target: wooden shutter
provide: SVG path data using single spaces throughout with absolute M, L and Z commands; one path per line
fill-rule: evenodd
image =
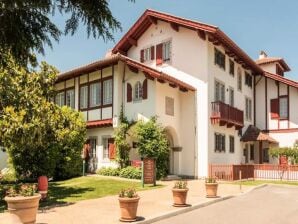
M 162 48 L 163 44 L 160 44 L 156 45 L 156 65 L 161 65 L 163 63 L 162 54 Z
M 153 46 L 151 46 L 151 60 L 154 60 L 155 56 L 155 47 Z
M 142 97 L 143 99 L 147 99 L 148 91 L 147 84 L 148 86 L 147 81 L 147 80 L 146 78 L 143 82 L 143 88 Z
M 115 144 L 111 143 L 109 143 L 109 148 L 108 146 L 109 152 L 109 159 L 115 159 L 116 155 L 116 149 Z
M 276 99 L 271 99 L 271 112 L 270 110 L 271 114 L 271 119 L 278 119 L 279 117 L 279 102 L 278 98 Z
M 132 87 L 130 83 L 127 83 L 127 102 L 132 102 Z
M 143 48 L 140 52 L 140 61 L 143 62 L 144 62 L 144 52 Z

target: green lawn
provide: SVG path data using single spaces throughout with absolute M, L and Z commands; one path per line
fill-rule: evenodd
M 280 184 L 291 185 L 298 186 L 298 182 L 296 181 L 288 181 L 272 180 L 251 180 L 247 181 L 241 181 L 242 185 L 255 186 L 263 184 Z M 240 185 L 240 182 L 238 181 L 236 182 L 232 182 L 232 184 L 236 184 Z
M 130 187 L 134 187 L 137 191 L 153 189 L 163 187 L 160 185 L 154 187 L 151 185 L 145 186 L 143 189 L 140 182 L 120 180 L 115 180 L 107 178 L 99 177 L 79 177 L 63 181 L 53 182 L 49 183 L 49 192 L 48 197 L 46 201 L 40 203 L 40 207 L 43 207 L 57 205 L 66 205 L 70 203 L 74 203 L 78 201 L 98 198 L 110 195 L 117 195 L 121 189 Z M 4 210 L 5 203 L 0 201 L 0 212 Z

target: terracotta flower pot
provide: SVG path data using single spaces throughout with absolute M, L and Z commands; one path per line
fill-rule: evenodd
M 22 223 L 27 224 L 34 224 L 36 221 L 36 216 L 39 204 L 39 199 L 40 201 L 41 195 L 39 194 L 35 194 L 34 196 L 30 196 L 26 197 L 22 196 L 10 197 L 6 196 L 4 200 L 7 202 L 8 208 L 9 213 L 11 213 L 19 217 Z
M 188 189 L 181 189 L 173 188 L 172 190 L 174 203 L 173 206 L 181 207 L 186 206 L 187 206 L 186 201 Z
M 138 209 L 138 203 L 140 199 L 140 197 L 132 198 L 123 198 L 119 197 L 119 201 L 121 213 L 121 216 L 120 221 L 128 222 L 135 221 L 136 221 L 137 207 Z
M 206 189 L 206 197 L 217 197 L 217 195 L 218 183 L 205 183 Z
M 47 176 L 39 176 L 38 179 L 38 190 L 41 195 L 42 199 L 45 199 L 47 197 L 48 189 L 48 180 Z

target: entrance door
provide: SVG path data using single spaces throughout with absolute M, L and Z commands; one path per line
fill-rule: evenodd
M 97 157 L 97 151 L 96 147 L 97 143 L 97 138 L 95 137 L 91 137 L 87 140 L 89 140 L 90 148 L 89 155 L 90 157 L 88 167 L 88 172 L 93 173 L 95 173 L 97 169 L 98 158 Z

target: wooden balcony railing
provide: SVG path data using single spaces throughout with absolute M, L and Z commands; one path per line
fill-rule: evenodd
M 217 123 L 221 126 L 227 125 L 228 128 L 235 126 L 237 130 L 241 129 L 244 125 L 244 118 L 243 111 L 233 107 L 220 101 L 215 101 L 217 102 L 212 102 L 211 120 L 212 124 L 217 124 Z

